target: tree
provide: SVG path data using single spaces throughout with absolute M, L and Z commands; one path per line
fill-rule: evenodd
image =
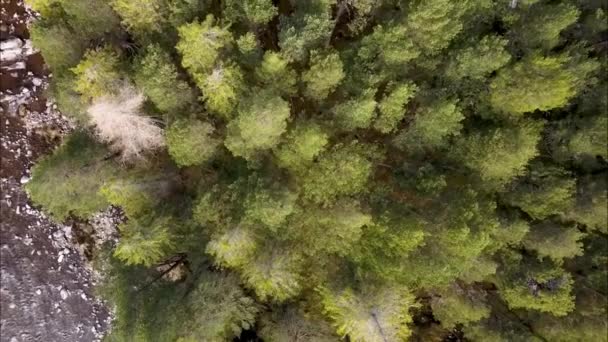
M 109 3 L 115 11 L 122 17 L 122 22 L 130 32 L 139 37 L 143 37 L 151 33 L 162 29 L 165 19 L 166 6 L 163 0 L 139 0 L 135 1 L 123 0 L 113 0 Z
M 91 250 L 96 267 L 104 276 L 101 292 L 117 313 L 108 341 L 226 341 L 245 338 L 251 330 L 266 341 L 387 341 L 460 339 L 486 341 L 598 340 L 607 325 L 605 306 L 608 291 L 605 234 L 608 228 L 606 167 L 607 79 L 601 59 L 605 51 L 605 6 L 598 1 L 375 0 L 26 0 L 42 13 L 32 24 L 33 44 L 50 64 L 49 98 L 80 127 L 51 156 L 42 158 L 26 187 L 33 201 L 56 219 L 85 218 L 112 205 L 126 214 L 118 238 Z M 15 39 L 2 43 L 2 55 L 12 62 L 7 78 L 21 77 L 23 64 L 37 76 L 35 58 L 19 59 L 30 46 Z M 28 130 L 43 139 L 54 136 L 35 121 Z M 8 97 L 9 111 L 20 106 L 25 93 Z M 25 78 L 39 89 L 37 77 Z M 40 112 L 36 102 L 26 107 Z
M 214 136 L 214 127 L 209 123 L 198 120 L 177 120 L 171 124 L 166 133 L 167 145 L 169 153 L 178 166 L 186 166 L 199 165 L 212 158 L 221 143 L 219 139 Z
M 556 263 L 562 263 L 564 258 L 571 258 L 582 254 L 582 250 L 583 246 L 581 241 L 584 236 L 575 226 L 565 226 L 549 221 L 544 222 L 533 226 L 523 241 L 523 245 L 526 249 L 535 250 L 540 258 L 549 257 Z
M 347 334 L 352 342 L 374 341 L 393 341 L 406 340 L 412 332 L 407 325 L 413 321 L 408 312 L 410 308 L 415 306 L 414 298 L 407 289 L 393 288 L 367 289 L 358 293 L 349 288 L 339 291 L 321 288 L 322 304 L 326 315 L 332 320 L 337 333 L 344 338 Z
M 103 146 L 94 142 L 88 134 L 82 131 L 75 131 L 66 140 L 53 154 L 42 159 L 32 170 L 32 180 L 25 186 L 28 194 L 34 202 L 43 205 L 46 211 L 60 221 L 65 220 L 71 214 L 80 217 L 87 217 L 98 211 L 105 209 L 109 204 L 99 191 L 105 180 L 111 178 L 116 169 L 111 162 L 104 159 L 109 153 Z
M 256 76 L 260 83 L 264 85 L 267 89 L 271 89 L 273 92 L 285 95 L 294 95 L 297 90 L 296 86 L 297 78 L 295 71 L 291 69 L 286 60 L 282 58 L 280 54 L 268 50 L 264 55 L 261 65 L 256 70 Z
M 333 92 L 340 83 L 344 77 L 343 65 L 338 54 L 336 53 L 330 53 L 324 54 L 316 50 L 311 52 L 310 67 L 307 71 L 302 74 L 302 80 L 306 85 L 304 94 L 314 100 L 319 101 L 323 100 L 332 92 Z
M 36 11 L 40 13 L 43 17 L 54 21 L 58 19 L 71 29 L 73 33 L 81 38 L 88 39 L 97 39 L 118 31 L 119 18 L 106 1 L 100 0 L 28 0 L 27 3 Z
M 285 222 L 290 214 L 294 212 L 298 195 L 286 188 L 282 188 L 276 184 L 264 184 L 271 182 L 259 180 L 254 192 L 249 193 L 245 200 L 244 206 L 246 219 L 257 223 L 261 223 L 270 229 L 275 230 Z
M 426 233 L 423 228 L 423 222 L 418 218 L 411 216 L 399 215 L 395 212 L 388 211 L 363 227 L 361 237 L 351 249 L 349 256 L 357 266 L 357 275 L 366 281 L 372 282 L 387 279 L 396 280 L 405 270 L 401 261 L 417 248 L 423 245 Z
M 176 46 L 177 51 L 182 55 L 182 65 L 195 77 L 199 74 L 203 74 L 208 73 L 213 70 L 217 61 L 224 49 L 229 49 L 233 42 L 233 37 L 230 31 L 224 27 L 217 26 L 215 18 L 209 14 L 202 23 L 195 22 L 181 26 L 178 30 L 180 39 Z
M 529 259 L 524 259 L 520 256 L 513 260 L 504 260 L 510 265 L 503 265 L 498 278 L 499 293 L 511 309 L 526 309 L 549 313 L 556 316 L 565 316 L 574 309 L 574 298 L 572 294 L 573 283 L 572 276 L 560 268 L 553 265 L 549 262 L 541 262 Z
M 313 0 L 301 2 L 301 1 L 295 3 L 296 11 L 291 16 L 281 16 L 278 36 L 281 53 L 285 55 L 288 60 L 292 61 L 305 62 L 309 56 L 309 52 L 320 46 L 330 38 L 333 25 L 330 15 L 330 1 L 326 0 Z
M 577 181 L 577 187 L 575 205 L 569 213 L 569 217 L 585 225 L 590 229 L 606 233 L 608 230 L 608 213 L 605 209 L 608 199 L 608 191 L 606 188 L 606 179 L 605 174 L 599 174 L 596 176 L 585 176 Z
M 336 118 L 337 123 L 339 127 L 345 130 L 353 130 L 361 128 L 367 128 L 371 125 L 375 112 L 377 103 L 374 99 L 375 91 L 371 89 L 359 97 L 343 102 L 334 107 L 332 111 Z
M 470 5 L 469 1 L 457 2 L 446 0 L 440 0 L 422 1 L 421 0 L 410 2 L 408 10 L 406 25 L 408 34 L 419 49 L 429 55 L 433 55 L 446 48 L 450 42 L 463 28 L 463 16 Z
M 432 104 L 424 108 L 417 113 L 414 123 L 395 138 L 395 143 L 401 147 L 407 147 L 413 149 L 418 149 L 425 146 L 432 147 L 438 147 L 442 146 L 450 135 L 458 135 L 462 126 L 461 122 L 465 117 L 453 101 L 443 100 Z
M 608 140 L 608 118 L 605 114 L 592 117 L 583 117 L 574 124 L 579 128 L 572 136 L 567 145 L 567 149 L 572 156 L 579 157 L 583 155 L 597 156 L 601 156 L 604 160 L 608 160 L 608 150 L 606 147 L 606 143 Z
M 342 256 L 348 255 L 363 233 L 363 228 L 372 222 L 371 216 L 362 209 L 360 203 L 354 201 L 342 200 L 326 208 L 311 206 L 300 209 L 290 217 L 285 227 L 282 228 L 285 239 L 298 242 L 298 247 L 294 250 L 301 250 L 303 254 L 314 256 L 321 253 L 334 254 Z
M 171 227 L 174 223 L 168 218 L 148 219 L 150 218 L 131 218 L 128 222 L 121 225 L 120 230 L 122 235 L 121 239 L 116 247 L 114 254 L 117 258 L 123 261 L 128 265 L 134 265 L 141 264 L 146 266 L 150 266 L 161 261 L 163 257 L 166 257 L 173 247 L 171 232 Z
M 559 44 L 560 37 L 560 33 L 568 27 L 576 22 L 580 15 L 580 10 L 572 4 L 565 3 L 557 4 L 544 4 L 540 3 L 532 6 L 523 13 L 514 28 L 514 34 L 518 36 L 518 42 L 527 49 L 541 48 L 549 50 Z
M 415 95 L 418 89 L 416 85 L 412 83 L 403 83 L 405 84 L 393 85 L 390 92 L 386 94 L 384 98 L 380 102 L 378 106 L 379 114 L 374 123 L 374 128 L 383 133 L 388 134 L 394 131 L 406 114 L 406 109 L 405 107 L 408 103 Z
M 173 63 L 169 54 L 157 44 L 147 46 L 145 55 L 137 62 L 135 72 L 135 83 L 154 104 L 161 111 L 176 117 L 183 110 L 192 103 L 194 99 L 194 95 L 186 81 L 180 80 L 177 69 Z
M 253 289 L 255 293 L 261 300 L 266 301 L 282 302 L 298 295 L 304 284 L 304 282 L 300 274 L 301 261 L 299 257 L 291 253 L 283 247 L 279 246 L 261 246 L 260 251 L 256 256 L 242 267 L 242 276 L 247 286 Z
M 243 1 L 229 0 L 224 4 L 225 8 L 225 14 L 228 19 L 234 21 L 244 21 L 253 25 L 261 26 L 267 24 L 274 17 L 278 14 L 277 8 L 273 6 L 272 1 L 268 0 L 247 0 Z
M 557 167 L 538 163 L 531 164 L 528 176 L 520 181 L 508 192 L 501 197 L 505 203 L 520 208 L 535 219 L 543 219 L 551 215 L 562 215 L 571 208 L 575 185 L 575 180 L 571 178 L 567 171 Z
M 354 143 L 346 145 L 337 145 L 319 157 L 319 162 L 311 166 L 301 178 L 301 184 L 304 198 L 319 203 L 326 203 L 335 200 L 338 196 L 349 195 L 354 195 L 365 190 L 373 169 L 372 159 L 376 153 L 372 147 Z
M 324 151 L 328 143 L 329 137 L 319 125 L 313 122 L 302 122 L 295 122 L 295 125 L 286 136 L 283 143 L 276 148 L 275 153 L 278 165 L 293 171 L 302 172 L 312 163 L 314 158 Z
M 148 215 L 153 213 L 156 208 L 164 199 L 168 198 L 172 191 L 176 188 L 175 183 L 176 176 L 165 170 L 150 170 L 142 171 L 130 170 L 130 172 L 106 182 L 100 190 L 109 203 L 121 207 L 129 218 Z
M 82 61 L 75 67 L 72 70 L 76 77 L 74 84 L 74 90 L 82 94 L 85 99 L 97 99 L 104 96 L 113 95 L 117 89 L 121 84 L 119 69 L 119 58 L 113 51 L 108 48 L 102 48 L 104 49 L 90 50 L 86 52 Z
M 525 121 L 514 127 L 502 127 L 474 133 L 460 138 L 455 145 L 455 153 L 464 165 L 478 172 L 484 181 L 504 184 L 514 177 L 523 173 L 528 161 L 538 154 L 537 145 L 543 125 L 541 122 Z
M 200 89 L 203 91 L 203 98 L 206 102 L 207 108 L 225 118 L 231 117 L 233 111 L 236 107 L 243 88 L 243 75 L 240 69 L 236 64 L 231 63 L 226 65 L 221 64 L 217 65 L 209 75 L 195 75 L 195 80 Z
M 467 47 L 458 51 L 452 58 L 448 66 L 447 72 L 449 77 L 456 79 L 466 78 L 466 77 L 477 80 L 483 80 L 491 73 L 505 66 L 510 61 L 511 56 L 506 49 L 508 41 L 497 36 L 489 35 L 482 38 L 482 39 L 471 44 Z
M 271 312 L 263 315 L 260 320 L 261 327 L 258 333 L 265 341 L 272 342 L 290 341 L 299 342 L 309 341 L 322 342 L 335 342 L 340 339 L 335 335 L 333 330 L 323 318 L 300 310 L 289 307 L 278 307 Z
M 490 100 L 493 107 L 497 110 L 512 114 L 521 114 L 538 110 L 545 111 L 562 107 L 577 93 L 577 84 L 586 74 L 576 74 L 567 68 L 568 57 L 563 56 L 547 57 L 532 55 L 523 60 L 501 70 L 490 85 Z
M 460 287 L 457 283 L 440 292 L 438 297 L 434 297 L 430 304 L 433 312 L 433 316 L 438 319 L 445 328 L 451 329 L 458 324 L 462 324 L 467 325 L 485 318 L 489 317 L 490 311 L 489 307 L 485 302 L 485 294 L 473 288 L 466 288 Z
M 265 91 L 250 97 L 242 103 L 238 111 L 238 116 L 227 125 L 228 133 L 225 142 L 226 147 L 236 156 L 241 156 L 247 159 L 253 158 L 256 153 L 269 149 L 277 145 L 280 137 L 285 131 L 287 127 L 287 121 L 290 115 L 290 110 L 289 103 L 269 91 Z
M 42 19 L 33 25 L 30 33 L 33 44 L 44 54 L 45 61 L 54 72 L 59 72 L 76 65 L 86 49 L 86 46 L 72 30 L 68 26 L 53 23 L 49 20 Z
M 117 95 L 98 98 L 88 109 L 88 113 L 92 122 L 95 126 L 98 138 L 103 142 L 109 143 L 111 148 L 120 153 L 123 161 L 129 161 L 140 160 L 144 158 L 144 152 L 155 150 L 165 145 L 163 130 L 157 124 L 155 120 L 142 114 L 141 109 L 144 99 L 143 94 L 135 92 L 131 87 L 127 86 L 118 91 Z

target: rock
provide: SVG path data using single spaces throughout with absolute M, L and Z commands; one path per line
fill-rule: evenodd
M 60 291 L 60 295 L 62 299 L 63 300 L 67 299 L 69 294 L 68 293 L 65 289 L 63 289 Z

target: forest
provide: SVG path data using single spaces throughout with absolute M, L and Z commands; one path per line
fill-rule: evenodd
M 212 342 L 261 340 L 266 342 L 521 341 L 608 341 L 608 69 L 608 2 L 597 0 L 25 0 L 40 15 L 31 28 L 32 39 L 53 74 L 48 94 L 78 126 L 52 153 L 36 162 L 27 190 L 34 203 L 59 222 L 84 219 L 113 205 L 124 213 L 117 240 L 94 248 L 94 265 L 104 278 L 96 290 L 113 307 L 115 319 L 106 341 Z

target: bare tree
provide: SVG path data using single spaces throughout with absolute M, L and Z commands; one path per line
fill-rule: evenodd
M 117 95 L 103 97 L 97 100 L 88 108 L 88 112 L 96 128 L 97 134 L 101 141 L 108 143 L 115 151 L 120 152 L 124 162 L 144 159 L 144 152 L 162 148 L 165 144 L 163 129 L 159 127 L 157 121 L 142 114 L 141 109 L 144 99 L 142 94 L 129 86 L 124 86 Z

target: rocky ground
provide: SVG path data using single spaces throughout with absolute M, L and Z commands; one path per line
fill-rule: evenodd
M 0 48 L 2 57 L 0 67 L 0 155 L 1 159 L 0 178 L 0 269 L 1 273 L 0 296 L 0 342 L 39 341 L 99 341 L 109 326 L 110 315 L 101 301 L 94 296 L 95 277 L 85 258 L 85 247 L 77 242 L 83 240 L 83 230 L 80 225 L 55 224 L 38 209 L 33 207 L 22 187 L 29 181 L 31 167 L 37 159 L 51 151 L 60 141 L 62 136 L 72 128 L 70 122 L 59 113 L 54 105 L 43 96 L 49 75 L 45 71 L 41 56 L 32 48 L 27 29 L 28 22 L 33 19 L 34 14 L 25 9 L 20 0 L 0 0 L 2 7 L 0 14 Z M 115 226 L 116 211 L 111 210 L 94 218 L 94 226 Z M 108 238 L 108 232 L 101 232 L 104 238 Z

